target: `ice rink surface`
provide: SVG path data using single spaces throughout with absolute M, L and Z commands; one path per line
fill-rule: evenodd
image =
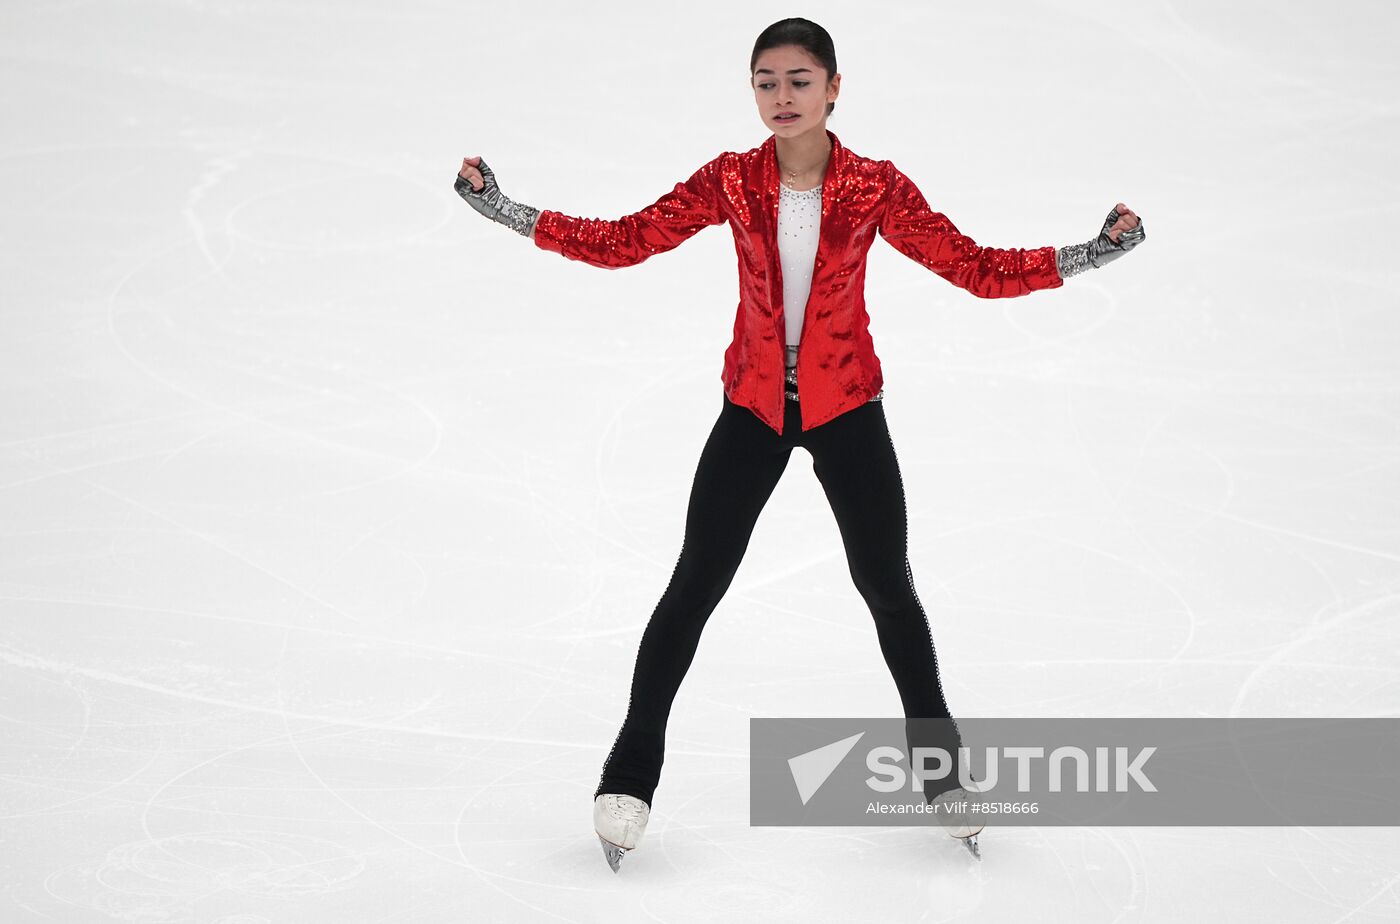
M 762 28 L 790 14 L 813 18 L 833 33 L 844 84 L 830 128 L 852 152 L 895 162 L 961 230 L 986 246 L 1033 247 L 1088 241 L 1118 200 L 1141 214 L 1148 241 L 1121 261 L 1021 299 L 975 299 L 877 240 L 865 290 L 909 507 L 910 560 L 954 713 L 971 716 L 1391 716 L 1400 708 L 1400 373 L 1395 6 L 1378 2 L 902 3 L 521 4 L 9 1 L 0 10 L 5 208 L 0 256 L 0 920 L 7 922 L 635 922 L 750 921 L 1382 922 L 1400 919 L 1400 839 L 1395 828 L 988 827 L 979 863 L 939 829 L 749 826 L 749 717 L 898 715 L 899 701 L 806 450 L 798 450 L 761 518 L 734 584 L 712 617 L 669 721 L 667 760 L 646 840 L 614 876 L 591 829 L 591 791 L 625 712 L 636 643 L 677 559 L 693 468 L 717 413 L 738 288 L 732 235 L 721 225 L 626 272 L 607 272 L 550 254 L 470 210 L 451 189 L 462 157 L 484 155 L 506 194 L 539 208 L 614 219 L 648 205 L 722 150 L 747 151 L 768 137 L 748 84 L 749 51 Z

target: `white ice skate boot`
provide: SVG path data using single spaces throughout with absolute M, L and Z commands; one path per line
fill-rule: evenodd
M 969 808 L 972 802 L 981 801 L 981 794 L 958 787 L 939 794 L 931 802 L 936 817 L 951 836 L 961 839 L 963 843 L 977 859 L 981 859 L 977 836 L 985 826 Z
M 617 874 L 623 856 L 638 845 L 645 831 L 649 818 L 649 805 L 644 801 L 631 795 L 604 793 L 595 798 L 594 809 L 595 828 L 610 868 Z

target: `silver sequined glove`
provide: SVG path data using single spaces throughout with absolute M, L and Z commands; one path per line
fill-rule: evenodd
M 470 181 L 458 174 L 454 188 L 463 199 L 478 212 L 492 220 L 505 225 L 523 236 L 530 237 L 540 213 L 539 209 L 518 203 L 505 196 L 496 183 L 494 173 L 482 158 L 476 166 L 482 175 L 484 186 L 479 190 L 474 189 Z
M 1117 244 L 1107 234 L 1122 215 L 1115 207 L 1108 215 L 1101 230 L 1096 238 L 1088 242 L 1056 249 L 1057 269 L 1063 279 L 1092 268 L 1100 268 L 1117 259 L 1145 240 L 1145 232 L 1141 219 L 1136 227 L 1121 232 Z

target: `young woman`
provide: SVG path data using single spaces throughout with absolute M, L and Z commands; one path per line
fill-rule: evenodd
M 739 261 L 740 300 L 731 344 L 724 356 L 722 408 L 701 454 L 690 495 L 684 537 L 673 575 L 643 634 L 634 669 L 629 706 L 594 795 L 595 827 L 612 870 L 642 838 L 662 766 L 666 725 L 674 697 L 693 659 L 703 627 L 735 575 L 758 517 L 797 445 L 806 449 L 838 523 L 853 581 L 873 614 L 881 650 L 898 688 L 912 736 L 914 719 L 951 719 L 940 682 L 931 630 L 915 589 L 907 554 L 907 520 L 902 482 L 881 399 L 883 379 L 870 334 L 863 295 L 866 255 L 876 235 L 952 283 L 982 298 L 1014 297 L 1063 285 L 1064 278 L 1114 261 L 1146 238 L 1139 217 L 1120 202 L 1092 241 L 1060 248 L 1000 249 L 978 245 L 927 204 L 917 187 L 889 161 L 868 159 L 846 148 L 826 126 L 841 87 L 832 40 L 824 28 L 803 18 L 779 20 L 759 34 L 750 60 L 751 83 L 760 118 L 772 133 L 761 145 L 743 153 L 723 152 L 647 208 L 616 220 L 578 218 L 513 202 L 480 156 L 464 159 L 454 189 L 477 211 L 565 257 L 603 268 L 629 267 L 675 247 L 705 227 L 726 222 L 732 227 Z M 966 797 L 954 774 L 928 784 L 927 797 L 952 801 Z M 976 854 L 980 823 L 965 817 L 947 828 Z M 957 754 L 956 722 L 949 753 Z

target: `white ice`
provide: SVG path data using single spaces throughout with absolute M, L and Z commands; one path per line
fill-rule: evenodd
M 514 199 L 580 216 L 619 217 L 651 202 L 721 150 L 745 151 L 767 138 L 746 78 L 754 38 L 777 18 L 807 15 L 834 34 L 844 85 L 830 128 L 855 153 L 894 161 L 960 229 L 985 245 L 1028 247 L 1088 241 L 1118 200 L 1142 215 L 1148 242 L 1118 262 L 1021 299 L 982 301 L 875 241 L 866 295 L 909 507 L 910 558 L 954 713 L 972 716 L 1394 716 L 1400 706 L 1398 305 L 1396 7 L 1374 3 L 1165 2 L 564 4 L 9 0 L 0 10 L 3 200 L 0 257 L 0 919 L 6 922 L 889 921 L 1393 921 L 1400 917 L 1400 840 L 1394 828 L 988 827 L 980 864 L 938 829 L 749 826 L 749 717 L 896 715 L 900 704 L 806 451 L 796 451 L 675 702 L 657 805 L 643 847 L 610 873 L 591 827 L 591 793 L 625 710 L 637 641 L 676 561 L 694 464 L 721 405 L 720 373 L 738 296 L 733 242 L 723 225 L 626 272 L 606 272 L 548 253 L 470 210 L 451 189 L 463 156 L 482 154 Z

